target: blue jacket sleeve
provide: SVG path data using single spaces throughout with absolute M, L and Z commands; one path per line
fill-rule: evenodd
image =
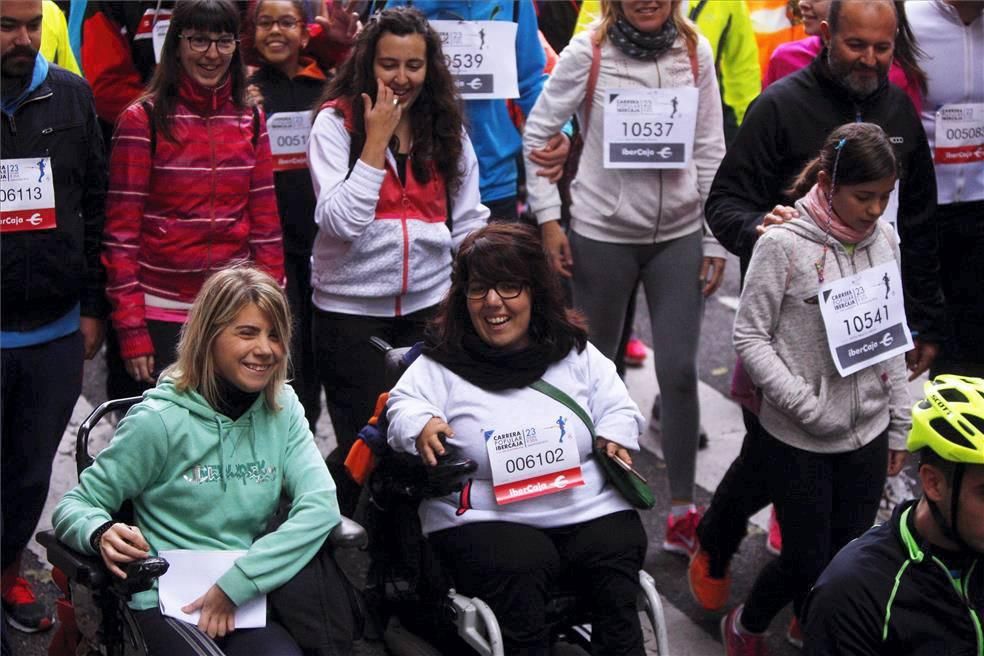
M 517 102 L 525 117 L 529 115 L 539 96 L 547 77 L 544 71 L 546 59 L 538 33 L 538 24 L 534 6 L 532 0 L 519 0 L 518 5 L 518 24 L 516 40 L 516 56 L 518 83 L 520 96 Z

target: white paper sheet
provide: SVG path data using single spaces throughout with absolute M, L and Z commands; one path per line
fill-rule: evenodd
M 188 615 L 182 612 L 181 608 L 202 596 L 225 573 L 232 567 L 235 561 L 247 552 L 243 550 L 227 551 L 166 550 L 159 552 L 159 556 L 167 560 L 170 566 L 168 570 L 159 580 L 159 601 L 162 614 L 197 625 L 200 616 L 200 610 Z M 236 629 L 266 627 L 266 595 L 260 595 L 237 608 L 235 615 L 235 625 Z

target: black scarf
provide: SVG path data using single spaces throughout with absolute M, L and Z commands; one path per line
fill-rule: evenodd
M 541 378 L 550 365 L 566 356 L 569 349 L 557 358 L 554 348 L 534 342 L 524 349 L 513 351 L 506 351 L 486 344 L 473 332 L 469 331 L 462 339 L 462 348 L 453 353 L 437 348 L 430 342 L 424 347 L 423 353 L 462 378 L 484 390 L 495 391 L 525 387 Z
M 607 35 L 613 44 L 623 53 L 632 58 L 642 60 L 655 60 L 664 53 L 672 46 L 678 35 L 678 31 L 675 23 L 672 19 L 668 19 L 660 30 L 654 33 L 643 32 L 632 26 L 624 16 L 620 16 L 608 27 Z

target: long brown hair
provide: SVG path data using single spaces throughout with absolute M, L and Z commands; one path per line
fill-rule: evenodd
M 599 45 L 604 42 L 609 27 L 620 17 L 624 16 L 621 6 L 621 0 L 601 0 L 601 16 L 594 30 L 594 38 Z M 698 42 L 698 35 L 697 30 L 693 22 L 683 14 L 681 8 L 682 0 L 672 0 L 670 14 L 668 20 L 675 24 L 679 34 L 683 35 L 690 49 L 696 49 Z
M 169 119 L 174 112 L 177 101 L 182 68 L 179 58 L 179 36 L 186 28 L 207 32 L 232 34 L 238 39 L 240 35 L 240 12 L 231 0 L 177 0 L 171 15 L 171 22 L 163 43 L 160 60 L 144 94 L 138 101 L 148 106 L 153 130 L 170 141 L 175 141 Z M 231 99 L 236 107 L 246 108 L 246 81 L 241 49 L 237 47 L 230 62 L 228 76 L 231 87 Z
M 534 343 L 548 347 L 551 362 L 563 358 L 574 346 L 581 352 L 587 344 L 587 333 L 583 318 L 579 313 L 566 307 L 558 276 L 550 267 L 538 231 L 523 224 L 492 224 L 470 234 L 462 243 L 453 266 L 451 286 L 428 329 L 428 340 L 436 349 L 451 353 L 461 352 L 464 334 L 475 332 L 469 315 L 465 291 L 470 281 L 479 280 L 491 283 L 506 281 L 522 283 L 529 291 L 531 300 L 530 338 Z
M 351 152 L 360 154 L 366 138 L 362 92 L 375 102 L 378 86 L 373 66 L 378 42 L 387 32 L 397 36 L 420 35 L 426 43 L 427 70 L 423 88 L 410 109 L 410 120 L 413 139 L 413 157 L 409 158 L 415 178 L 424 182 L 431 180 L 427 162 L 432 161 L 452 193 L 459 188 L 463 172 L 461 168 L 463 119 L 457 91 L 445 62 L 438 33 L 430 25 L 423 13 L 409 6 L 385 10 L 373 16 L 356 39 L 351 55 L 340 67 L 337 74 L 318 103 L 318 108 L 326 101 L 341 99 L 351 107 Z
M 897 175 L 897 162 L 893 147 L 881 127 L 871 123 L 848 123 L 833 130 L 825 141 L 819 155 L 806 165 L 786 193 L 790 198 L 802 198 L 817 181 L 820 171 L 826 172 L 837 186 L 859 184 Z

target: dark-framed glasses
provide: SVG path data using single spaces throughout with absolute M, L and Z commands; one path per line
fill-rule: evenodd
M 300 23 L 298 19 L 292 16 L 282 16 L 276 19 L 266 16 L 262 16 L 256 20 L 255 24 L 257 28 L 267 31 L 271 30 L 276 24 L 281 30 L 288 31 L 297 28 Z
M 500 299 L 507 300 L 518 297 L 522 292 L 526 285 L 516 281 L 501 281 L 491 284 L 479 281 L 472 281 L 466 286 L 465 291 L 467 298 L 474 300 L 480 300 L 486 297 L 490 289 L 494 289 Z
M 234 52 L 239 42 L 234 36 L 229 35 L 225 35 L 216 39 L 201 34 L 179 35 L 179 37 L 186 41 L 191 51 L 198 53 L 206 53 L 214 43 L 217 51 L 221 54 L 230 54 Z

